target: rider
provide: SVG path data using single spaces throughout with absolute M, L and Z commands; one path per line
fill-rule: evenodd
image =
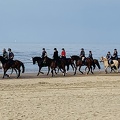
M 112 63 L 111 62 L 111 54 L 109 50 L 106 56 L 107 60 L 108 60 L 108 64 Z
M 5 48 L 3 50 L 3 56 L 7 61 L 8 59 L 8 54 Z
M 61 57 L 61 58 L 66 59 L 66 52 L 64 48 L 62 48 Z
M 80 57 L 82 60 L 83 64 L 85 64 L 85 52 L 83 48 L 82 47 L 80 53 Z
M 8 55 L 9 59 L 13 60 L 14 56 L 14 54 L 11 50 L 11 48 L 8 48 L 9 55 L 8 53 Z
M 47 53 L 45 49 L 46 48 L 41 49 L 43 50 L 42 53 L 42 59 L 45 59 L 43 58 L 47 56 Z
M 41 49 L 43 50 L 42 53 L 42 57 L 41 55 L 44 65 L 46 62 L 44 60 L 44 59 L 47 55 L 47 53 L 45 49 L 46 48 Z
M 54 59 L 56 61 L 58 61 L 58 53 L 57 48 L 54 48 L 53 60 Z
M 117 49 L 114 49 L 113 57 L 116 61 L 118 58 L 118 54 Z
M 53 58 L 55 61 L 57 65 L 58 62 L 58 52 L 57 48 L 54 48 Z
M 89 56 L 87 56 L 93 60 L 92 51 L 89 51 Z
M 11 50 L 11 48 L 8 48 L 8 53 L 9 51 L 8 56 L 8 61 L 11 66 L 14 62 L 13 59 L 14 58 L 14 54 Z

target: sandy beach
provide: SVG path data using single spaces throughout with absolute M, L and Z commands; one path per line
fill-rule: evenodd
M 106 74 L 103 72 L 99 72 L 101 73 L 96 72 L 95 74 L 83 75 L 79 74 L 78 72 L 76 76 L 68 73 L 65 77 L 60 74 L 54 77 L 44 75 L 35 76 L 37 75 L 34 73 L 29 73 L 21 74 L 20 78 L 16 80 L 16 76 L 14 73 L 9 80 L 9 78 L 2 79 L 2 74 L 0 74 L 0 120 L 119 120 L 120 118 L 120 73 L 112 73 Z

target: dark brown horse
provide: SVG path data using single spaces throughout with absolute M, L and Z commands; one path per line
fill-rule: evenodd
M 87 74 L 88 74 L 90 70 L 93 75 L 92 66 L 95 67 L 95 65 L 92 59 L 90 58 L 86 58 L 85 60 L 85 64 L 82 63 L 84 62 L 80 59 L 76 61 L 76 68 L 74 74 L 75 75 L 78 67 L 79 67 L 79 71 L 83 74 L 84 73 L 80 70 L 82 66 L 87 66 L 88 70 Z
M 100 71 L 101 68 L 99 62 L 97 59 L 93 59 L 95 66 L 93 69 L 93 71 L 96 67 L 97 66 Z
M 67 65 L 67 71 L 69 71 L 69 66 L 71 66 L 74 72 L 75 67 L 74 60 L 71 58 L 60 58 L 59 57 L 58 62 L 61 60 L 64 60 L 65 64 L 66 67 Z
M 17 79 L 20 75 L 21 69 L 20 69 L 22 66 L 22 73 L 24 73 L 25 69 L 24 65 L 21 61 L 17 60 L 11 60 L 13 61 L 9 60 L 5 60 L 5 57 L 4 59 L 1 55 L 0 58 L 0 60 L 2 64 L 3 70 L 4 70 L 3 79 L 5 76 L 9 77 L 8 73 L 7 75 L 6 73 L 8 69 L 12 69 L 11 68 L 16 70 L 17 72 L 15 73 L 19 73 L 17 75 Z
M 97 59 L 93 59 L 93 61 L 95 65 L 94 67 L 93 65 L 93 71 L 96 67 L 97 66 L 100 71 L 101 68 L 99 62 Z M 80 57 L 76 55 L 74 55 L 70 57 L 75 61 L 75 62 L 80 59 Z
M 41 72 L 42 67 L 48 67 L 48 71 L 47 76 L 49 73 L 50 69 L 49 65 L 44 62 L 43 63 L 43 58 L 39 57 L 32 57 L 33 63 L 34 64 L 37 62 L 39 69 L 37 76 L 41 73 L 43 74 L 45 73 Z
M 54 76 L 54 72 L 53 72 L 54 70 L 57 75 L 56 70 L 56 68 L 60 69 L 63 73 L 64 77 L 66 72 L 65 67 L 65 60 L 61 59 L 57 60 L 59 61 L 55 61 L 55 60 L 50 58 L 46 56 L 44 59 L 44 62 L 51 68 L 52 78 Z

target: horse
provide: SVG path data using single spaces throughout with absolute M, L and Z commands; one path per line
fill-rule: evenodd
M 26 72 L 25 71 L 25 67 L 23 63 L 21 61 L 17 60 L 12 60 L 12 62 L 11 64 L 11 60 L 7 60 L 1 56 L 0 55 L 0 60 L 2 64 L 3 70 L 4 71 L 3 78 L 6 77 L 4 76 L 10 77 L 7 73 L 6 75 L 7 70 L 11 68 L 14 69 L 15 69 L 16 73 L 17 73 L 18 70 L 17 78 L 20 77 L 21 68 L 20 70 L 21 66 L 22 68 L 22 73 Z
M 93 70 L 96 68 L 96 65 L 100 71 L 101 67 L 98 60 L 97 59 L 93 59 L 95 66 Z
M 72 55 L 71 58 L 74 62 L 78 62 L 76 61 L 80 59 L 80 57 L 76 55 Z
M 48 67 L 48 71 L 47 76 L 49 74 L 50 68 L 44 61 L 43 63 L 43 58 L 39 57 L 32 57 L 33 64 L 35 64 L 37 62 L 39 69 L 37 76 L 41 73 L 43 74 L 45 73 L 41 72 L 41 68 L 44 67 Z
M 85 60 L 85 64 L 83 64 L 83 61 L 79 58 L 80 59 L 76 60 L 76 65 L 74 75 L 76 74 L 77 68 L 79 65 L 79 70 L 82 74 L 84 73 L 80 70 L 82 66 L 87 66 L 88 70 L 87 74 L 88 74 L 90 70 L 93 75 L 92 66 L 95 67 L 95 65 L 92 59 L 90 58 L 86 58 Z
M 112 72 L 113 69 L 115 72 L 115 69 L 117 73 L 118 72 L 119 64 L 120 63 L 116 60 L 111 60 L 113 61 L 112 65 L 111 62 L 109 65 L 108 60 L 107 58 L 102 56 L 100 59 L 102 63 L 103 62 L 105 70 L 105 73 L 108 73 L 107 70 L 108 67 L 110 67 Z
M 74 62 L 71 58 L 63 58 L 65 59 L 61 58 L 58 58 L 58 63 L 60 59 L 61 60 L 64 60 L 65 64 L 66 67 L 67 65 L 67 71 L 69 71 L 69 66 L 70 64 L 74 72 L 75 65 Z
M 120 68 L 120 58 L 117 58 L 119 65 Z M 114 60 L 115 60 L 115 58 L 111 56 L 111 59 Z
M 93 59 L 93 61 L 95 65 L 94 67 L 93 65 L 93 71 L 96 67 L 97 66 L 100 71 L 101 68 L 99 62 L 97 59 Z M 75 61 L 75 62 L 81 58 L 77 55 L 73 55 L 72 54 L 71 59 Z M 85 71 L 87 68 L 86 66 Z
M 93 65 L 93 71 L 96 67 L 97 66 L 100 71 L 101 68 L 99 62 L 97 59 L 93 59 L 93 61 L 95 65 L 94 67 Z M 72 54 L 71 59 L 75 61 L 75 62 L 80 59 L 80 57 L 76 55 L 73 55 Z M 86 68 L 85 69 L 86 71 Z
M 69 66 L 70 64 L 74 72 L 75 65 L 73 59 L 69 58 L 66 58 L 65 61 L 65 65 L 67 65 L 67 71 L 69 70 Z
M 58 59 L 58 61 L 54 61 L 56 60 L 50 58 L 46 56 L 44 59 L 44 62 L 51 68 L 52 78 L 54 75 L 53 71 L 55 71 L 56 75 L 57 74 L 56 70 L 57 66 L 61 71 L 62 68 L 63 72 L 62 70 L 64 77 L 66 72 L 65 67 L 65 60 L 61 59 Z

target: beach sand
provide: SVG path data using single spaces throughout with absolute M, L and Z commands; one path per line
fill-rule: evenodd
M 16 79 L 16 75 L 14 73 L 9 80 L 9 78 L 2 79 L 2 74 L 0 74 L 0 120 L 119 120 L 120 118 L 120 73 L 112 73 L 106 74 L 103 72 L 100 73 L 96 72 L 95 74 L 83 75 L 79 74 L 78 72 L 76 76 L 68 73 L 65 77 L 61 74 L 54 76 L 56 77 L 51 77 L 51 75 L 47 76 L 45 75 L 47 74 L 36 76 L 36 74 L 34 73 L 26 73 L 21 74 L 20 78 Z

